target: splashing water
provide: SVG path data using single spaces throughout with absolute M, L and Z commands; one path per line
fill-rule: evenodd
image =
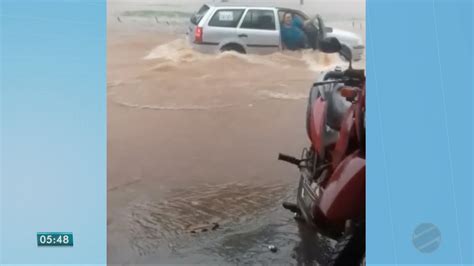
M 229 58 L 243 61 L 252 64 L 259 64 L 271 66 L 280 66 L 284 68 L 295 64 L 303 62 L 307 64 L 308 70 L 316 72 L 332 69 L 336 66 L 341 65 L 346 65 L 346 63 L 341 61 L 337 54 L 325 54 L 318 51 L 308 50 L 300 52 L 287 51 L 274 53 L 267 55 L 243 54 L 231 51 L 224 52 L 219 54 L 205 54 L 194 51 L 186 41 L 185 39 L 177 39 L 165 44 L 159 45 L 152 50 L 149 54 L 144 57 L 145 60 L 162 60 L 175 63 L 187 63 L 202 60 L 216 60 Z
M 297 101 L 307 98 L 308 90 L 312 82 L 321 71 L 332 69 L 336 66 L 344 64 L 339 58 L 337 54 L 324 54 L 317 51 L 284 51 L 266 55 L 242 54 L 235 52 L 226 52 L 218 54 L 203 54 L 192 49 L 185 39 L 181 38 L 157 46 L 150 51 L 142 59 L 143 64 L 153 64 L 139 75 L 130 83 L 123 82 L 116 86 L 110 86 L 108 90 L 113 90 L 113 101 L 123 107 L 154 110 L 204 110 L 219 109 L 231 107 L 244 107 L 253 106 L 262 101 L 276 100 Z

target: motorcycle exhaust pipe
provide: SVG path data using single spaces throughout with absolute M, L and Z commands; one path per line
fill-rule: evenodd
M 296 214 L 302 215 L 301 214 L 301 209 L 296 205 L 298 204 L 287 202 L 283 202 L 282 204 L 283 208 L 284 208 Z
M 301 160 L 296 158 L 292 156 L 287 155 L 280 153 L 278 156 L 278 160 L 284 161 L 297 166 L 300 166 L 301 162 Z

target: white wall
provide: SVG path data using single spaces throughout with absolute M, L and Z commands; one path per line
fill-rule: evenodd
M 310 15 L 319 14 L 323 16 L 327 20 L 355 19 L 360 20 L 365 20 L 365 0 L 304 0 L 304 5 L 300 5 L 300 0 L 226 0 L 227 3 L 243 4 L 262 5 L 288 7 L 294 8 L 302 10 Z M 156 8 L 168 10 L 179 10 L 188 12 L 192 12 L 199 8 L 203 3 L 218 3 L 223 0 L 108 0 L 109 12 L 114 10 L 114 8 L 119 7 L 122 11 L 125 7 L 129 7 L 125 9 L 136 9 L 134 10 Z

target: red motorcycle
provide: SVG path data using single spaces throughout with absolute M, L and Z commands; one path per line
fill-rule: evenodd
M 307 113 L 307 130 L 311 145 L 303 150 L 301 159 L 286 155 L 280 154 L 278 159 L 297 165 L 300 171 L 300 178 L 296 203 L 283 202 L 283 207 L 295 213 L 295 218 L 316 227 L 318 231 L 329 237 L 337 240 L 330 264 L 335 265 L 365 265 L 365 173 L 366 169 L 365 154 L 365 70 L 354 70 L 350 62 L 349 68 L 345 70 L 337 69 L 324 74 L 321 81 L 314 83 L 310 91 Z M 329 38 L 321 41 L 320 46 L 321 51 L 328 53 L 338 52 L 351 62 L 350 54 L 344 54 L 338 40 L 334 38 Z

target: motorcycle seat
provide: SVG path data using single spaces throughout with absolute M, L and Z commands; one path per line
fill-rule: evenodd
M 339 131 L 341 126 L 342 121 L 347 111 L 351 105 L 349 101 L 341 95 L 339 91 L 344 85 L 342 82 L 337 84 L 329 84 L 321 85 L 317 87 L 319 91 L 320 96 L 328 103 L 327 108 L 327 113 L 326 122 L 329 127 L 334 130 Z

